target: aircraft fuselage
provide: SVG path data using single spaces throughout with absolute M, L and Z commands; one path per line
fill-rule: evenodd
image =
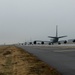
M 58 39 L 57 37 L 53 39 L 53 43 L 59 42 L 58 41 L 59 37 Z

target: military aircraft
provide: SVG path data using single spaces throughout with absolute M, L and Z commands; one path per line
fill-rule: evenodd
M 34 41 L 34 44 L 38 43 L 36 42 L 41 42 L 41 44 L 44 44 L 44 42 L 48 42 L 49 44 L 50 45 L 56 43 L 61 44 L 60 41 L 57 41 L 61 38 L 68 37 L 66 36 L 58 36 L 58 26 L 56 24 L 56 36 L 55 37 L 53 36 L 48 36 L 48 38 L 53 38 L 49 41 L 42 41 L 38 40 Z M 67 43 L 66 39 L 64 42 L 65 43 Z

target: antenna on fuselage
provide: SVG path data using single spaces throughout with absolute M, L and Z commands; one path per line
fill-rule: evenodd
M 56 25 L 56 37 L 58 37 L 58 25 Z

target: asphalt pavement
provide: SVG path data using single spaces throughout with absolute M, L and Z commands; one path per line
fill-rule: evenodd
M 71 47 L 60 46 L 62 47 L 58 46 L 18 46 L 29 52 L 35 55 L 40 59 L 45 62 L 49 65 L 55 68 L 61 73 L 63 74 L 61 75 L 75 75 L 75 47 L 70 48 L 72 47 L 70 46 Z

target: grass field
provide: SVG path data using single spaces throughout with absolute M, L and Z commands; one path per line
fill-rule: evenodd
M 0 46 L 0 75 L 62 75 L 60 73 L 50 66 L 47 65 L 47 64 L 40 60 L 35 56 L 23 50 L 22 49 L 15 46 Z

